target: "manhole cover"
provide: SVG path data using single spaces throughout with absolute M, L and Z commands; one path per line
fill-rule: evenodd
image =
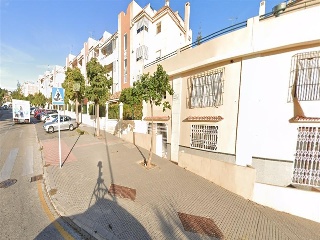
M 178 215 L 185 231 L 187 231 L 205 235 L 217 238 L 217 239 L 222 240 L 224 239 L 224 235 L 212 219 L 198 216 L 191 215 L 183 213 L 178 212 Z
M 136 194 L 136 190 L 131 188 L 126 187 L 114 184 L 111 184 L 109 189 L 108 192 L 112 195 L 130 199 L 133 201 L 135 200 Z
M 17 182 L 17 180 L 15 179 L 8 179 L 0 183 L 0 188 L 6 188 L 11 186 Z

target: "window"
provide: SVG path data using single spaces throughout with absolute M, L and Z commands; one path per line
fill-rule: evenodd
M 159 22 L 158 24 L 157 22 L 156 28 L 157 26 L 156 33 L 157 34 L 159 34 L 161 31 L 161 22 Z
M 138 61 L 142 59 L 148 59 L 148 47 L 144 45 L 141 46 L 136 49 L 136 61 Z
M 316 186 L 320 186 L 320 127 L 298 127 L 298 135 L 294 165 L 294 169 L 292 182 L 300 184 Z
M 124 83 L 127 83 L 127 59 L 125 59 L 124 62 Z
M 213 151 L 217 150 L 218 130 L 218 126 L 208 125 L 191 125 L 191 138 L 190 147 L 193 148 L 208 150 L 213 150 Z
M 137 34 L 143 31 L 144 29 L 147 33 L 148 31 L 148 27 L 147 26 L 143 26 L 138 29 L 137 30 Z
M 137 24 L 137 34 L 143 31 L 144 29 L 147 33 L 148 31 L 149 22 L 147 18 L 144 17 L 138 21 Z
M 127 50 L 127 34 L 125 34 L 124 37 L 124 50 Z
M 224 69 L 216 69 L 216 70 L 203 73 L 198 75 L 191 78 L 191 97 L 190 95 L 191 100 L 190 102 L 191 108 L 201 108 L 206 107 L 221 106 L 223 102 L 223 77 Z
M 102 54 L 107 56 L 112 54 L 114 51 L 116 47 L 116 42 L 114 39 L 110 41 L 106 46 L 101 49 Z
M 288 101 L 292 102 L 294 98 L 300 101 L 311 101 L 320 100 L 320 51 L 309 52 L 305 53 L 297 54 L 292 57 L 291 65 L 290 78 L 290 83 Z
M 161 50 L 157 50 L 159 51 L 156 51 L 156 59 L 160 59 L 161 57 Z

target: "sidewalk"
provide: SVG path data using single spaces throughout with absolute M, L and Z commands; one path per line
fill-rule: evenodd
M 315 222 L 271 209 L 245 199 L 218 186 L 174 164 L 153 154 L 152 162 L 157 166 L 147 171 L 140 163 L 148 155 L 148 151 L 102 131 L 102 137 L 94 137 L 92 128 L 87 126 L 80 126 L 86 134 L 61 139 L 63 167 L 59 167 L 56 139 L 42 142 L 45 166 L 44 175 L 47 190 L 52 193 L 51 198 L 53 204 L 60 215 L 68 217 L 80 227 L 97 239 L 235 239 L 240 240 L 273 239 L 283 239 L 294 240 L 309 239 L 320 240 L 320 224 Z

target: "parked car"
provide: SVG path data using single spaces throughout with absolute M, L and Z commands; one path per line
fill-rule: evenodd
M 72 119 L 70 116 L 64 115 L 60 115 L 60 130 L 69 130 L 71 131 L 78 127 L 78 125 L 76 121 L 76 119 Z M 51 122 L 46 122 L 43 126 L 43 127 L 46 132 L 53 133 L 54 131 L 58 131 L 59 124 L 58 121 L 58 117 Z
M 34 115 L 34 113 L 36 109 L 35 107 L 31 107 L 30 110 L 30 114 Z
M 42 120 L 41 119 L 45 114 L 46 116 L 46 112 L 45 111 L 41 111 L 43 112 L 38 113 L 35 118 L 38 120 Z
M 46 118 L 44 120 L 45 124 L 47 122 L 52 122 L 56 117 L 57 119 L 58 115 L 57 113 L 54 113 L 46 115 Z
M 34 118 L 38 118 L 37 117 L 40 113 L 44 111 L 44 109 L 38 109 L 34 111 Z
M 43 110 L 41 111 L 34 116 L 37 120 L 45 121 L 44 120 L 45 116 L 49 114 L 56 113 L 57 113 L 57 110 Z
M 45 112 L 44 112 L 40 114 L 40 120 L 43 122 L 45 122 L 45 119 L 50 115 Z

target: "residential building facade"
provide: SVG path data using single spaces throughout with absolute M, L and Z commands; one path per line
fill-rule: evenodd
M 53 86 L 54 87 L 61 87 L 61 85 L 65 78 L 65 68 L 61 66 L 56 65 L 50 70 L 49 68 L 43 75 L 39 75 L 37 82 L 37 87 L 39 92 L 43 94 L 46 98 L 50 98 L 51 96 Z
M 93 57 L 97 58 L 100 63 L 108 68 L 108 74 L 113 80 L 113 85 L 111 91 L 113 98 L 118 98 L 122 89 L 133 86 L 133 82 L 137 80 L 142 74 L 144 65 L 156 59 L 192 42 L 192 32 L 189 28 L 190 10 L 190 3 L 186 3 L 185 8 L 185 20 L 181 18 L 178 12 L 173 12 L 169 5 L 169 1 L 166 0 L 164 6 L 158 11 L 154 10 L 149 4 L 142 9 L 134 0 L 129 4 L 125 12 L 118 13 L 118 31 L 113 34 L 105 32 L 100 40 L 96 40 L 90 37 L 84 44 L 83 48 L 77 56 L 69 54 L 66 59 L 66 67 L 78 67 L 86 79 L 86 65 Z
M 171 97 L 167 96 L 173 108 L 164 112 L 159 107 L 154 113 L 156 124 L 165 124 L 167 128 L 167 146 L 168 158 L 180 166 L 246 198 L 271 207 L 320 222 L 320 71 L 320 28 L 311 24 L 320 21 L 320 0 L 293 1 L 283 6 L 275 6 L 273 13 L 264 14 L 265 0 L 260 3 L 260 16 L 254 17 L 231 27 L 217 37 L 188 48 L 177 49 L 177 55 L 161 59 L 160 63 L 169 75 L 175 94 Z M 144 73 L 156 71 L 156 64 L 146 66 Z M 151 115 L 148 105 L 147 117 Z
M 24 82 L 21 87 L 22 88 L 22 92 L 25 97 L 26 97 L 30 94 L 33 95 L 38 92 L 38 84 L 33 83 L 29 82 Z

